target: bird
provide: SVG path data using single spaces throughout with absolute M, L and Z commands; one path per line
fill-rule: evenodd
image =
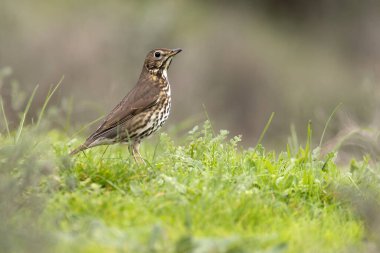
M 157 131 L 165 122 L 169 115 L 171 107 L 171 90 L 167 72 L 174 56 L 181 52 L 182 49 L 157 48 L 149 51 L 145 59 L 141 73 L 136 85 L 130 91 L 114 108 L 107 116 L 105 116 L 103 121 L 93 133 L 86 139 L 84 143 L 72 151 L 69 155 L 74 155 L 80 152 L 93 147 L 101 145 L 108 145 L 118 143 L 127 143 L 129 151 L 138 164 L 146 164 L 139 151 L 139 147 L 142 140 Z

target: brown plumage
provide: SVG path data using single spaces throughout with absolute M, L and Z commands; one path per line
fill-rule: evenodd
M 167 71 L 174 56 L 183 50 L 179 49 L 170 49 L 160 48 L 151 51 L 147 54 L 140 77 L 136 85 L 108 115 L 94 133 L 89 136 L 83 144 L 69 154 L 72 155 L 89 148 L 96 146 L 124 142 L 129 144 L 129 149 L 134 158 L 138 162 L 144 162 L 139 152 L 139 145 L 142 139 L 150 135 L 161 127 L 168 117 L 170 110 L 171 102 L 170 85 L 167 76 Z

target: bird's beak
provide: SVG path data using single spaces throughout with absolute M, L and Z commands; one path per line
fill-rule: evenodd
M 183 50 L 179 48 L 177 49 L 175 49 L 171 50 L 171 51 L 170 55 L 173 56 L 181 52 Z

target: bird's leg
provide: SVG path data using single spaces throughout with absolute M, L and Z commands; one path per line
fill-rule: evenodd
M 129 145 L 129 150 L 132 155 L 133 155 L 134 159 L 137 162 L 135 163 L 141 164 L 145 164 L 145 162 L 139 152 L 139 150 L 140 142 L 133 142 L 133 143 Z

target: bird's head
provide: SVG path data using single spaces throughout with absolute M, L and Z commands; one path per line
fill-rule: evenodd
M 161 75 L 165 73 L 169 67 L 173 57 L 177 54 L 183 50 L 181 49 L 173 49 L 159 48 L 151 51 L 147 54 L 144 64 L 144 68 L 145 68 L 151 73 L 157 75 Z

